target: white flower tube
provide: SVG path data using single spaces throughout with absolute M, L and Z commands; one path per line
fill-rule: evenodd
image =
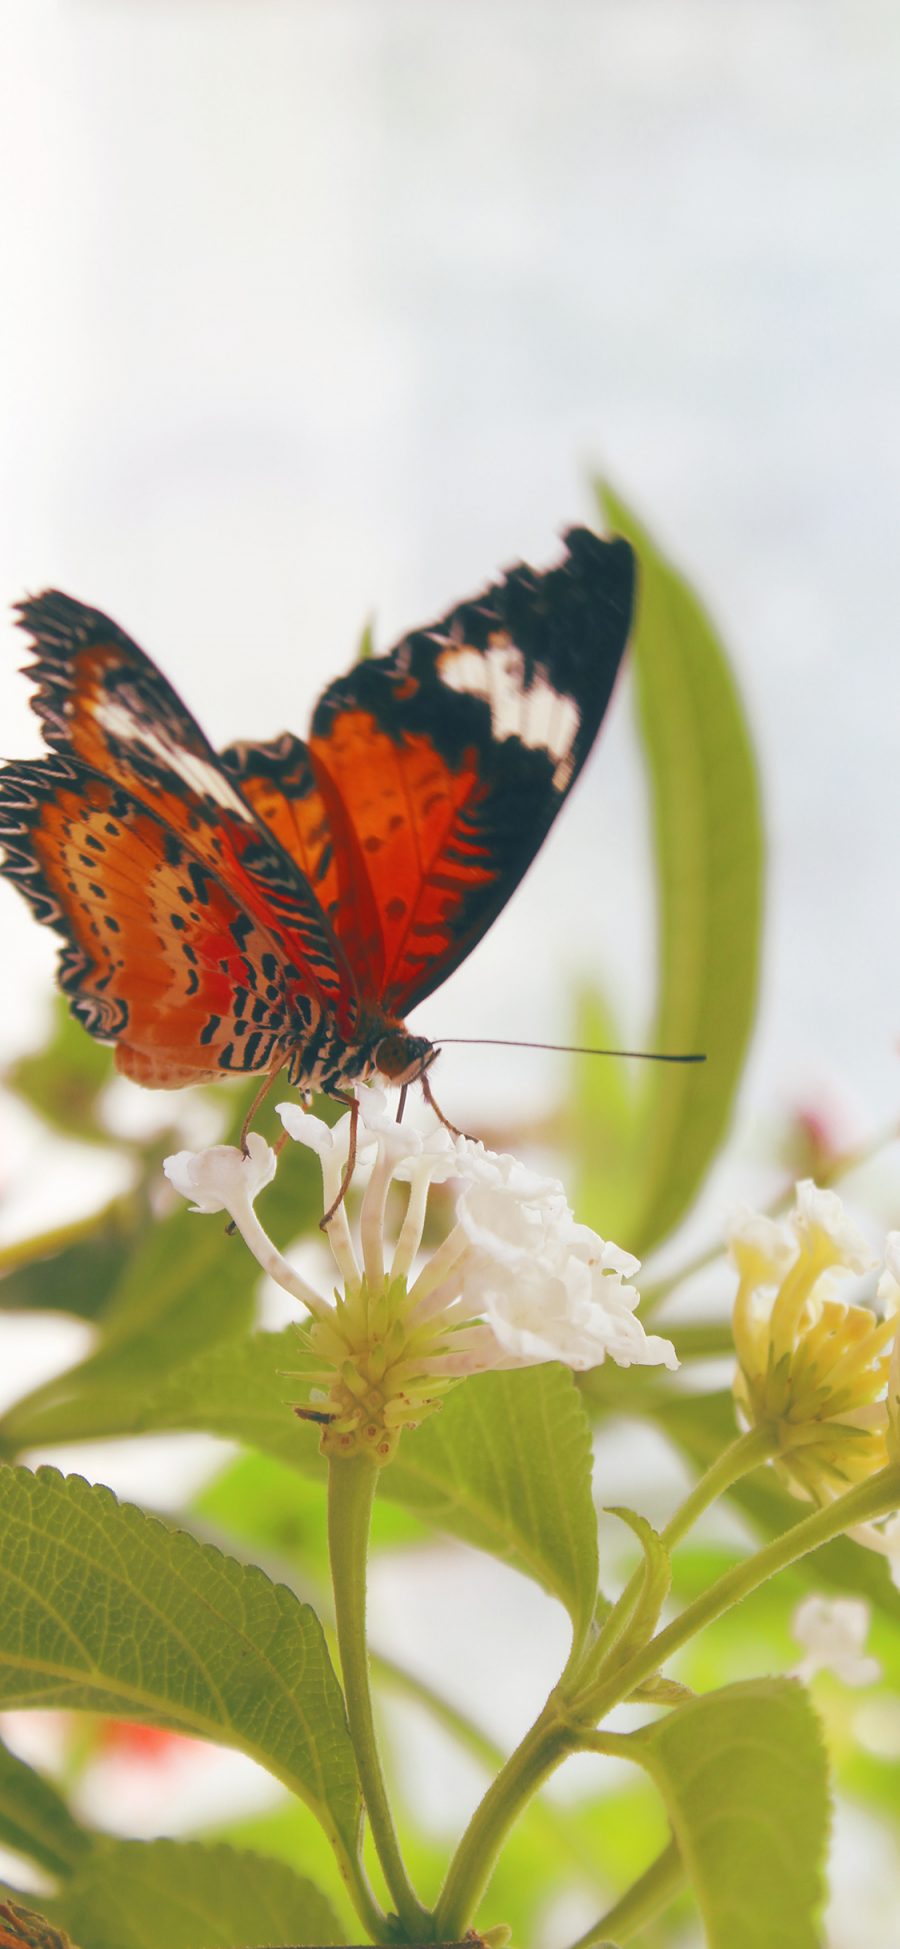
M 262 1269 L 318 1318 L 330 1311 L 325 1301 L 296 1273 L 266 1234 L 255 1213 L 254 1200 L 275 1175 L 276 1155 L 259 1133 L 250 1132 L 245 1151 L 229 1145 L 217 1145 L 200 1152 L 182 1151 L 164 1160 L 163 1169 L 173 1188 L 190 1201 L 193 1212 L 208 1214 L 226 1211 Z

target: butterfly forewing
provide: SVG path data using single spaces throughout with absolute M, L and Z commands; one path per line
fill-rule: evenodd
M 386 1012 L 402 1014 L 438 986 L 482 937 L 533 859 L 591 748 L 610 695 L 628 636 L 634 588 L 633 554 L 625 541 L 605 543 L 583 529 L 570 533 L 563 564 L 543 576 L 521 566 L 476 601 L 459 606 L 434 626 L 403 639 L 388 656 L 362 662 L 325 692 L 315 713 L 308 747 L 312 768 L 340 800 L 341 846 L 347 881 L 332 919 L 342 941 L 347 939 L 366 883 L 374 896 L 380 938 L 371 941 L 359 979 L 364 993 L 373 992 Z
M 197 724 L 155 665 L 109 618 L 52 590 L 19 605 L 20 621 L 33 637 L 36 656 L 29 673 L 38 681 L 32 704 L 42 720 L 46 742 L 118 785 L 169 825 L 197 860 L 234 893 L 284 958 L 301 968 L 308 988 L 350 1033 L 357 1014 L 353 976 L 306 878 L 261 823 L 225 771 Z

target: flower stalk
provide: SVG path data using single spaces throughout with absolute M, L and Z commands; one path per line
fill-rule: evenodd
M 900 1508 L 900 1465 L 894 1463 L 794 1525 L 755 1554 L 728 1570 L 646 1645 L 635 1652 L 607 1681 L 571 1702 L 572 1710 L 592 1719 L 595 1724 L 655 1672 L 676 1651 L 708 1625 L 734 1607 L 773 1576 L 836 1537 L 853 1530 L 856 1524 L 872 1522 Z
M 720 1578 L 674 1620 L 605 1675 L 592 1669 L 590 1652 L 583 1665 L 569 1669 L 536 1722 L 493 1783 L 475 1813 L 453 1861 L 436 1913 L 443 1926 L 463 1930 L 489 1878 L 497 1850 L 532 1794 L 570 1752 L 596 1748 L 596 1726 L 698 1632 L 741 1601 L 771 1577 L 855 1525 L 873 1522 L 900 1506 L 900 1464 L 893 1464 L 805 1519 Z M 724 1486 L 726 1475 L 734 1482 L 766 1458 L 763 1437 L 757 1443 L 738 1442 L 712 1468 L 683 1504 L 669 1527 L 669 1541 L 677 1540 Z
M 700 1478 L 660 1533 L 660 1542 L 670 1551 L 687 1533 L 703 1512 L 739 1481 L 770 1459 L 777 1449 L 777 1435 L 770 1427 L 751 1429 L 737 1437 Z M 643 1568 L 639 1566 L 605 1619 L 598 1636 L 577 1669 L 577 1681 L 580 1686 L 599 1677 L 614 1654 L 620 1659 L 622 1641 L 626 1634 L 642 1586 Z
M 525 1805 L 562 1760 L 579 1746 L 578 1732 L 562 1711 L 556 1694 L 552 1694 L 543 1711 L 486 1792 L 463 1837 L 452 1862 L 435 1911 L 436 1939 L 440 1942 L 463 1933 L 478 1906 L 504 1840 Z
M 429 1935 L 430 1919 L 414 1893 L 403 1861 L 387 1793 L 374 1724 L 366 1636 L 366 1562 L 370 1521 L 378 1470 L 376 1459 L 362 1451 L 348 1457 L 333 1457 L 328 1468 L 328 1535 L 337 1635 L 349 1727 L 355 1751 L 367 1816 L 385 1879 L 408 1940 Z
M 681 1856 L 676 1843 L 672 1842 L 602 1918 L 572 1944 L 572 1949 L 604 1949 L 604 1945 L 624 1944 L 661 1914 L 686 1884 L 687 1878 Z
M 307 1307 L 303 1336 L 317 1390 L 310 1400 L 329 1462 L 328 1525 L 337 1634 L 347 1713 L 369 1825 L 397 1915 L 381 1917 L 357 1854 L 343 1868 L 366 1925 L 410 1942 L 458 1940 L 470 1925 L 505 1837 L 528 1801 L 567 1755 L 578 1750 L 626 1751 L 628 1740 L 596 1729 L 618 1703 L 637 1696 L 676 1705 L 684 1689 L 660 1675 L 672 1653 L 773 1575 L 843 1532 L 896 1556 L 900 1498 L 900 1236 L 892 1235 L 878 1295 L 881 1315 L 846 1296 L 846 1281 L 871 1270 L 875 1258 L 833 1194 L 802 1183 L 785 1222 L 747 1214 L 732 1232 L 731 1251 L 739 1275 L 733 1325 L 738 1361 L 734 1392 L 743 1430 L 699 1480 L 657 1537 L 642 1518 L 623 1513 L 644 1542 L 644 1560 L 604 1619 L 574 1644 L 566 1668 L 533 1726 L 490 1785 L 459 1843 L 433 1916 L 418 1901 L 399 1846 L 376 1737 L 366 1641 L 366 1552 L 378 1469 L 391 1460 L 402 1432 L 438 1406 L 448 1387 L 467 1374 L 559 1360 L 580 1373 L 612 1357 L 620 1365 L 678 1365 L 670 1342 L 647 1334 L 636 1318 L 635 1259 L 574 1220 L 560 1184 L 439 1128 L 425 1137 L 392 1121 L 379 1090 L 359 1091 L 359 1173 L 365 1186 L 355 1235 L 344 1199 L 331 1211 L 346 1165 L 350 1116 L 330 1128 L 292 1104 L 278 1106 L 287 1133 L 320 1156 L 328 1238 L 340 1282 L 330 1300 L 314 1292 L 268 1240 L 252 1206 L 275 1169 L 274 1153 L 253 1134 L 244 1153 L 223 1146 L 167 1160 L 168 1176 L 198 1211 L 227 1210 L 260 1264 Z M 793 1492 L 820 1507 L 724 1576 L 660 1630 L 656 1625 L 668 1586 L 668 1554 L 708 1507 L 750 1471 L 772 1461 Z M 632 1931 L 667 1899 L 682 1872 L 672 1851 L 582 1940 L 585 1949 L 607 1925 Z M 852 1683 L 870 1675 L 856 1615 L 816 1615 L 811 1661 L 824 1662 L 826 1628 Z M 457 1180 L 455 1220 L 420 1264 L 431 1185 Z M 392 1244 L 390 1220 L 398 1191 L 406 1200 Z

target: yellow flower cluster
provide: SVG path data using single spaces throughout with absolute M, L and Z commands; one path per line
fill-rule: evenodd
M 740 1279 L 732 1318 L 738 1365 L 734 1388 L 739 1415 L 748 1426 L 770 1425 L 779 1440 L 774 1466 L 794 1494 L 822 1505 L 900 1456 L 900 1349 L 897 1345 L 900 1298 L 900 1237 L 894 1233 L 888 1243 L 887 1268 L 878 1286 L 881 1314 L 846 1295 L 878 1263 L 866 1240 L 847 1217 L 837 1195 L 805 1181 L 797 1185 L 795 1207 L 784 1222 L 746 1213 L 732 1229 L 729 1248 Z M 890 1530 L 875 1530 L 859 1538 L 890 1555 L 900 1551 L 900 1536 Z

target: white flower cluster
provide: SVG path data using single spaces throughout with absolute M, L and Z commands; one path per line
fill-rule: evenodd
M 338 1203 L 326 1231 L 345 1295 L 402 1291 L 403 1358 L 423 1376 L 448 1379 L 486 1370 L 560 1361 L 581 1372 L 611 1358 L 618 1364 L 679 1364 L 669 1341 L 646 1334 L 636 1314 L 639 1294 L 628 1281 L 639 1261 L 575 1221 L 558 1180 L 537 1175 L 511 1156 L 497 1154 L 438 1125 L 426 1134 L 390 1115 L 385 1095 L 377 1088 L 360 1086 L 356 1172 L 365 1185 L 355 1238 L 345 1200 Z M 165 1161 L 167 1178 L 198 1212 L 226 1211 L 264 1270 L 304 1304 L 318 1323 L 336 1319 L 334 1306 L 298 1276 L 265 1233 L 253 1209 L 255 1198 L 275 1173 L 275 1154 L 260 1136 L 252 1133 L 245 1154 L 235 1147 L 218 1145 L 202 1153 L 181 1152 Z M 288 1135 L 316 1152 L 321 1163 L 325 1212 L 337 1200 L 350 1148 L 350 1111 L 332 1127 L 290 1102 L 277 1111 Z M 452 1180 L 457 1187 L 455 1222 L 421 1268 L 417 1268 L 432 1185 Z M 388 1244 L 387 1205 L 394 1185 L 405 1187 L 406 1205 L 393 1247 Z

